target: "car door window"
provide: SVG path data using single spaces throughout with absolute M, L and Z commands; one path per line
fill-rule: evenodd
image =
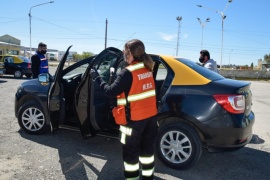
M 165 93 L 167 89 L 167 88 L 164 87 L 164 85 L 168 72 L 168 71 L 165 66 L 161 63 L 159 63 L 157 67 L 156 72 L 155 80 L 156 86 L 157 98 L 159 99 L 163 98 L 162 97 Z
M 167 70 L 163 64 L 161 63 L 158 65 L 156 77 L 156 81 L 161 81 L 161 82 L 165 80 L 167 75 Z
M 87 64 L 83 64 L 79 66 L 74 69 L 73 69 L 65 74 L 63 78 L 65 79 L 71 76 L 78 74 L 84 74 L 86 70 L 89 65 L 88 62 Z
M 96 68 L 102 78 L 105 82 L 109 82 L 110 76 L 110 68 L 112 67 L 116 68 L 115 67 L 119 58 L 119 56 L 115 54 L 111 53 L 110 53 L 108 54 L 107 54 L 102 58 L 101 59 L 98 63 L 97 61 L 94 65 L 94 68 Z

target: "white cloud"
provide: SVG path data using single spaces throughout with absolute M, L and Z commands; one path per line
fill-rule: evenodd
M 158 34 L 163 40 L 170 41 L 175 40 L 173 39 L 177 38 L 177 35 L 175 34 L 167 34 L 159 32 Z

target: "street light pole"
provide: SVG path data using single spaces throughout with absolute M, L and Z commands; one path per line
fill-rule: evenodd
M 107 30 L 108 20 L 106 19 L 105 33 L 105 50 L 107 47 Z
M 40 4 L 35 5 L 30 8 L 29 12 L 28 16 L 29 15 L 30 30 L 30 60 L 31 58 L 32 49 L 31 44 L 31 17 L 32 19 L 31 12 L 32 8 L 43 5 L 51 3 L 54 3 L 54 1 L 49 1 L 51 2 L 48 2 Z
M 203 24 L 200 19 L 201 18 L 197 18 L 200 23 L 200 24 L 202 28 L 202 36 L 201 45 L 201 49 L 202 51 L 203 43 L 203 30 L 207 22 L 210 22 L 210 18 L 207 18 Z
M 215 12 L 220 14 L 222 19 L 222 31 L 221 46 L 221 54 L 220 67 L 221 70 L 222 66 L 222 62 L 223 46 L 223 40 L 224 24 L 224 20 L 226 17 L 225 12 L 230 2 L 231 4 L 232 0 L 228 0 L 228 2 L 226 6 L 223 11 L 223 12 L 216 10 L 215 10 L 211 8 L 205 7 L 201 5 L 196 5 L 199 7 L 205 8 L 209 10 L 215 11 Z
M 178 16 L 176 19 L 178 22 L 178 31 L 177 42 L 176 55 L 177 57 L 178 55 L 179 40 L 180 36 L 179 37 L 180 33 L 180 29 L 181 23 L 180 25 L 182 18 L 182 16 Z

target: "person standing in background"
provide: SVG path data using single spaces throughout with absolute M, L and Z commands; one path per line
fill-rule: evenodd
M 215 61 L 212 59 L 210 59 L 210 55 L 209 51 L 205 50 L 201 50 L 200 52 L 200 56 L 199 60 L 203 65 L 204 67 L 217 73 L 219 73 L 218 68 L 217 70 L 217 65 L 216 61 Z
M 38 48 L 35 55 L 34 54 L 31 58 L 32 66 L 31 64 L 32 73 L 32 77 L 33 79 L 38 78 L 38 75 L 42 73 L 49 73 L 49 69 L 48 60 L 46 57 L 47 49 L 47 45 L 44 43 L 40 42 L 38 45 Z

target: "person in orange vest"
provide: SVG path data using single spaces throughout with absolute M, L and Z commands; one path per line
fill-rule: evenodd
M 124 46 L 123 55 L 125 60 L 129 65 L 123 69 L 117 76 L 114 82 L 110 85 L 103 81 L 96 70 L 92 69 L 90 73 L 92 79 L 99 83 L 102 90 L 109 98 L 117 97 L 117 106 L 113 108 L 113 113 L 116 123 L 120 125 L 120 140 L 122 144 L 124 167 L 124 175 L 126 179 L 140 179 L 140 175 L 143 179 L 153 179 L 154 175 L 155 162 L 154 159 L 154 143 L 158 128 L 156 116 L 157 112 L 155 86 L 152 70 L 153 70 L 154 63 L 150 56 L 145 53 L 145 47 L 142 41 L 134 39 L 127 42 Z M 141 175 L 140 174 L 140 164 L 141 166 Z

